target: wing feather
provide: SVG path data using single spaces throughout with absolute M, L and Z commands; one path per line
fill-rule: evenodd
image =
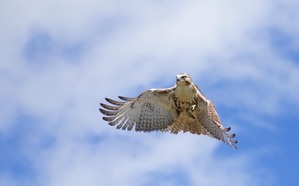
M 233 134 L 229 134 L 226 132 L 230 131 L 231 128 L 230 127 L 226 128 L 224 128 L 222 124 L 214 106 L 212 102 L 208 100 L 208 104 L 207 111 L 205 111 L 201 110 L 200 112 L 196 112 L 196 117 L 200 120 L 202 125 L 207 131 L 209 136 L 222 141 L 226 143 L 230 146 L 234 148 L 238 148 L 234 145 L 237 143 L 237 140 L 233 140 L 232 138 L 233 138 L 237 135 Z
M 100 104 L 101 106 L 106 109 L 111 110 L 118 110 L 119 108 L 119 106 L 113 106 L 101 103 Z
M 100 112 L 108 116 L 111 116 L 116 114 L 116 112 L 115 111 L 105 110 L 101 108 L 100 109 L 99 108 Z
M 130 98 L 122 96 L 117 96 L 122 100 L 127 101 L 131 101 L 135 98 Z
M 117 125 L 116 129 L 131 130 L 135 127 L 135 131 L 154 131 L 164 129 L 171 125 L 175 120 L 178 116 L 175 106 L 174 102 L 171 97 L 171 96 L 175 88 L 169 88 L 167 89 L 152 89 L 144 92 L 135 98 L 130 98 L 122 96 L 119 96 L 119 99 L 123 100 L 124 102 L 113 100 L 109 98 L 105 98 L 107 102 L 113 105 L 108 105 L 103 103 L 99 104 L 103 107 L 98 110 L 103 114 L 107 116 L 102 117 L 106 121 L 112 126 Z
M 121 106 L 125 104 L 127 102 L 122 102 L 113 100 L 109 98 L 105 98 L 106 101 L 114 105 Z
M 104 120 L 108 122 L 113 121 L 113 118 L 111 117 L 102 117 L 103 119 Z M 101 110 L 100 109 L 100 111 L 101 111 Z M 110 123 L 109 122 L 109 124 L 110 124 Z

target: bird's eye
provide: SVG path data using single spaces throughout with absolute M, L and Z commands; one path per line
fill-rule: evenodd
M 181 78 L 185 80 L 187 77 L 188 76 L 182 76 Z

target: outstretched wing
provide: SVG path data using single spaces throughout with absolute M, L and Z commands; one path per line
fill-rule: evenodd
M 175 88 L 170 88 L 166 89 L 151 89 L 142 93 L 138 97 L 134 98 L 130 98 L 119 96 L 122 101 L 117 101 L 107 98 L 105 100 L 113 105 L 102 104 L 104 103 L 99 104 L 103 107 L 98 110 L 105 115 L 107 115 L 102 118 L 110 124 L 108 125 L 114 126 L 118 129 L 128 130 L 132 130 L 135 125 L 135 131 L 147 131 L 147 132 L 159 130 L 164 129 L 171 125 L 178 116 L 173 100 L 171 96 Z
M 235 136 L 235 134 L 228 134 L 227 132 L 231 129 L 230 127 L 226 128 L 224 128 L 217 113 L 213 103 L 209 100 L 208 100 L 207 105 L 208 103 L 207 110 L 194 109 L 196 110 L 192 113 L 194 113 L 201 124 L 207 131 L 209 136 L 217 139 L 222 141 L 226 143 L 230 146 L 234 148 L 238 148 L 234 145 L 239 141 L 233 139 Z

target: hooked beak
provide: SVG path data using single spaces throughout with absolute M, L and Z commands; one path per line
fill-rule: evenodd
M 179 81 L 185 81 L 186 77 L 187 76 L 177 76 L 176 79 L 177 83 Z

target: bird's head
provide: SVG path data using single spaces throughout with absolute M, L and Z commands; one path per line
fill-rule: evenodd
M 179 85 L 188 85 L 192 83 L 192 80 L 190 76 L 186 73 L 179 73 L 181 74 L 177 74 L 176 79 L 176 84 Z

